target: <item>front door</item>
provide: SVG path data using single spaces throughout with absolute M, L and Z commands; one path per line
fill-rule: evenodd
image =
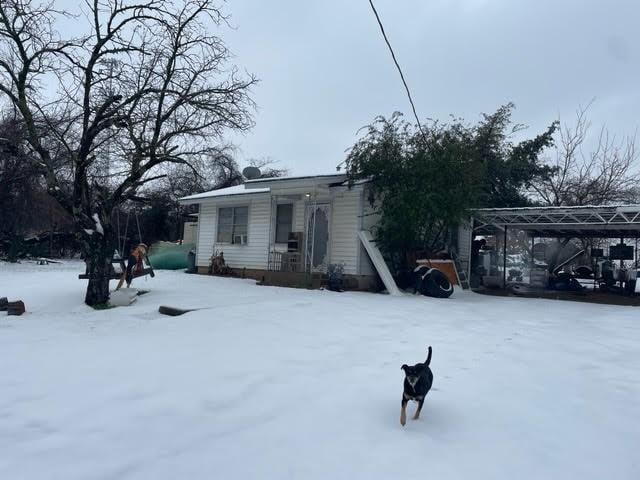
M 313 204 L 306 206 L 305 223 L 305 270 L 309 272 L 317 272 L 326 273 L 329 261 L 330 210 L 329 204 Z

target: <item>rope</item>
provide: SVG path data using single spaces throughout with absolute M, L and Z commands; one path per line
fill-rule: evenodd
M 141 243 L 142 243 L 142 239 L 140 226 L 139 221 L 139 216 L 137 212 L 136 211 L 135 215 L 137 227 L 138 235 L 138 242 Z
M 117 229 L 118 240 L 117 241 L 118 252 L 120 256 L 121 258 L 123 254 L 123 252 L 120 246 L 121 242 L 120 220 L 120 210 L 119 207 L 116 211 Z
M 128 230 L 129 218 L 130 213 L 128 211 L 125 227 L 125 231 L 123 239 L 122 247 L 123 251 L 122 253 L 123 259 L 125 255 L 124 251 L 126 244 Z

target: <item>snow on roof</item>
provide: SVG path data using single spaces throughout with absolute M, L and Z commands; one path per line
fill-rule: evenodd
M 244 195 L 266 193 L 271 190 L 268 188 L 255 188 L 247 189 L 244 184 L 234 186 L 210 191 L 185 197 L 179 199 L 180 202 L 193 202 L 198 200 L 228 196 L 237 195 Z
M 189 203 L 197 203 L 198 200 L 228 196 L 266 193 L 270 192 L 271 188 L 267 186 L 261 187 L 256 186 L 262 183 L 267 184 L 273 182 L 284 182 L 288 181 L 293 182 L 309 180 L 311 184 L 318 181 L 329 184 L 346 185 L 347 179 L 347 175 L 342 173 L 336 174 L 328 174 L 264 178 L 249 180 L 244 184 L 210 191 L 185 197 L 179 199 L 180 202 Z M 368 182 L 368 180 L 359 180 L 353 183 L 357 185 Z
M 332 174 L 307 175 L 299 176 L 274 177 L 266 178 L 261 178 L 257 179 L 249 180 L 245 183 L 253 184 L 258 183 L 271 182 L 290 181 L 294 180 L 317 179 L 336 179 L 340 181 L 346 179 L 347 175 L 342 173 L 336 173 Z

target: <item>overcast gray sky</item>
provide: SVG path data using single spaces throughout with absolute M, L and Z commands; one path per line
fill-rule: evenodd
M 515 121 L 528 124 L 532 135 L 558 117 L 569 118 L 578 106 L 596 98 L 590 116 L 595 126 L 605 122 L 614 133 L 631 135 L 640 125 L 640 1 L 630 0 L 378 0 L 374 1 L 408 81 L 420 116 L 446 119 L 450 113 L 475 121 L 481 112 L 490 112 L 510 100 L 517 105 Z M 394 111 L 411 112 L 404 91 L 367 0 L 333 0 L 313 1 L 287 0 L 255 1 L 228 0 L 227 7 L 236 29 L 222 35 L 236 55 L 236 63 L 257 75 L 262 80 L 253 93 L 259 107 L 253 132 L 235 139 L 239 146 L 238 159 L 270 157 L 294 174 L 331 172 L 345 157 L 344 151 L 355 142 L 357 130 L 379 114 L 389 115 Z
M 616 135 L 633 135 L 640 127 L 640 0 L 374 0 L 410 87 L 420 116 L 446 120 L 452 114 L 476 122 L 482 112 L 490 113 L 509 101 L 516 103 L 515 122 L 529 125 L 532 136 L 557 119 L 570 120 L 578 107 L 596 99 L 590 110 L 594 136 L 604 123 Z M 345 151 L 357 140 L 357 130 L 381 114 L 389 116 L 396 110 L 409 115 L 411 109 L 399 77 L 367 0 L 227 0 L 225 7 L 234 29 L 221 28 L 219 33 L 235 55 L 235 64 L 257 75 L 260 80 L 252 95 L 258 105 L 253 131 L 230 139 L 238 145 L 237 158 L 243 166 L 251 158 L 271 158 L 292 174 L 329 173 L 345 158 Z M 74 11 L 78 0 L 56 0 L 62 5 Z

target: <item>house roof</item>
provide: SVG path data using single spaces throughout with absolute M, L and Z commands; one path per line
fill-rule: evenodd
M 316 188 L 326 188 L 346 185 L 347 179 L 347 174 L 325 174 L 323 175 L 315 175 L 282 177 L 264 178 L 249 180 L 243 184 L 231 187 L 209 191 L 185 197 L 179 199 L 179 203 L 190 204 L 194 204 L 206 199 L 239 195 L 246 195 L 273 192 L 290 192 L 294 191 L 303 192 Z M 356 181 L 355 186 L 367 181 Z
M 328 175 L 318 175 L 296 176 L 267 178 L 263 178 L 251 180 L 246 183 L 248 189 L 264 187 L 270 187 L 272 193 L 293 192 L 306 192 L 311 190 L 328 188 L 337 185 L 343 184 L 348 177 L 344 174 L 330 174 Z
M 262 178 L 249 180 L 245 183 L 250 186 L 254 184 L 296 181 L 302 181 L 306 180 L 315 181 L 320 181 L 323 183 L 336 183 L 345 181 L 347 178 L 347 174 L 326 174 L 314 175 L 294 176 L 280 177 Z
M 179 199 L 179 202 L 184 203 L 197 203 L 201 200 L 212 198 L 240 195 L 247 195 L 264 193 L 268 193 L 271 189 L 267 188 L 250 188 L 252 189 L 245 188 L 245 184 L 240 185 L 214 190 L 201 193 L 185 197 Z

